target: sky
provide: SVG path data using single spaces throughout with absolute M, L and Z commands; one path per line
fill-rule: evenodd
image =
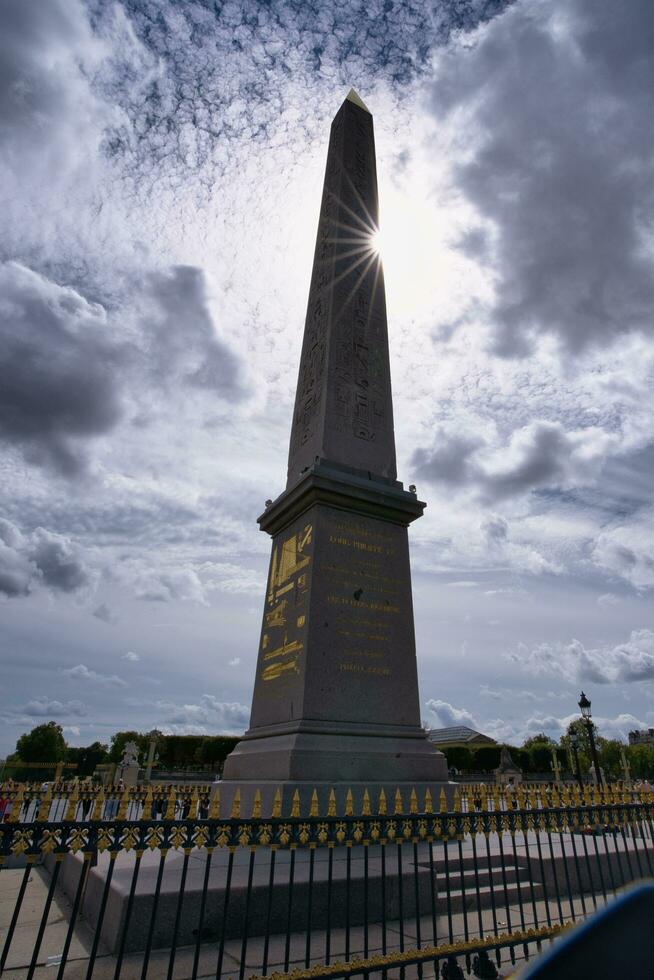
M 654 127 L 654 7 L 649 0 L 474 0 L 214 2 L 207 0 L 3 0 L 0 17 L 0 753 L 12 752 L 17 736 L 42 721 L 57 720 L 72 745 L 85 745 L 125 728 L 183 733 L 240 733 L 247 727 L 270 546 L 255 519 L 284 486 L 289 434 L 329 127 L 351 85 L 374 113 L 399 475 L 429 505 L 410 535 L 422 718 L 430 728 L 462 723 L 514 744 L 541 730 L 557 738 L 576 714 L 581 687 L 590 697 L 600 734 L 624 739 L 629 729 L 654 726 Z

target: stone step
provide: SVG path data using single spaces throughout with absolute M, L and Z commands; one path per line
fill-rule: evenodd
M 528 882 L 507 883 L 506 893 L 503 887 L 480 886 L 479 890 L 467 888 L 464 890 L 451 888 L 449 892 L 449 907 L 452 912 L 461 912 L 464 908 L 468 911 L 478 908 L 485 909 L 492 908 L 494 898 L 496 909 L 504 909 L 507 904 L 512 905 L 521 904 L 526 907 L 530 907 L 532 895 L 530 886 Z M 439 914 L 446 914 L 448 910 L 448 899 L 447 894 L 438 892 L 436 903 L 436 907 Z M 533 883 L 534 899 L 539 900 L 545 896 L 541 883 Z

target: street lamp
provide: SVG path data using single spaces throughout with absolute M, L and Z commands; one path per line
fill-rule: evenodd
M 579 738 L 575 730 L 570 735 L 570 740 L 575 770 L 575 775 L 581 790 L 583 790 L 583 781 L 580 766 L 578 750 L 579 748 Z
M 589 739 L 592 761 L 594 766 L 597 786 L 602 786 L 602 781 L 601 772 L 595 744 L 594 733 L 594 726 L 592 721 L 591 708 L 591 703 L 582 690 L 578 705 L 587 728 Z

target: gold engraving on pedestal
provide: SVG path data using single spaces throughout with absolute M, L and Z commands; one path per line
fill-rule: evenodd
M 312 525 L 308 524 L 299 532 L 286 539 L 280 546 L 275 546 L 272 557 L 267 597 L 269 602 L 273 602 L 281 595 L 293 588 L 293 582 L 289 581 L 299 571 L 310 564 L 310 556 L 303 554 L 304 549 L 312 542 Z
M 391 677 L 391 672 L 390 668 L 379 666 L 375 666 L 350 662 L 343 662 L 338 665 L 341 672 L 363 675 L 372 675 L 382 677 Z
M 265 618 L 266 626 L 271 627 L 281 627 L 286 625 L 285 611 L 287 604 L 287 600 L 282 600 L 269 612 L 265 614 Z
M 307 524 L 299 531 L 273 547 L 267 593 L 267 608 L 264 615 L 264 625 L 265 629 L 284 628 L 284 637 L 281 644 L 277 638 L 273 647 L 269 649 L 270 638 L 267 632 L 262 635 L 262 662 L 277 661 L 262 668 L 261 680 L 268 681 L 293 673 L 300 674 L 299 660 L 304 648 L 303 643 L 292 636 L 294 629 L 301 629 L 305 623 L 305 615 L 297 614 L 293 626 L 293 618 L 288 619 L 288 598 L 282 598 L 295 590 L 295 605 L 303 603 L 308 584 L 307 570 L 312 558 L 307 552 L 312 542 L 313 524 Z
M 299 674 L 299 669 L 297 665 L 297 659 L 294 659 L 285 663 L 281 663 L 273 664 L 264 669 L 261 676 L 263 681 L 270 681 L 275 679 L 285 673 L 290 671 Z
M 292 653 L 301 652 L 303 649 L 303 644 L 297 640 L 287 641 L 287 637 L 285 637 L 284 643 L 278 647 L 264 654 L 263 660 L 266 661 L 285 656 Z

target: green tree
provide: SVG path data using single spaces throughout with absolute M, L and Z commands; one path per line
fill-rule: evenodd
M 473 766 L 473 754 L 469 748 L 462 746 L 452 746 L 444 749 L 444 753 L 449 767 L 459 770 L 472 770 Z
M 624 778 L 624 772 L 621 763 L 621 750 L 625 748 L 623 744 L 618 740 L 610 740 L 601 738 L 599 741 L 598 752 L 600 765 L 604 772 L 605 776 L 609 781 L 613 781 Z
M 208 736 L 204 739 L 200 754 L 201 763 L 217 770 L 221 770 L 226 758 L 235 747 L 239 740 L 238 737 L 223 735 L 217 736 Z
M 484 772 L 490 772 L 498 767 L 501 753 L 501 746 L 481 746 L 474 751 L 473 769 Z
M 523 751 L 527 753 L 529 761 L 528 766 L 528 771 L 542 773 L 552 771 L 552 750 L 557 751 L 558 758 L 558 744 L 549 736 L 544 733 L 538 733 L 525 740 L 522 747 Z
M 82 778 L 91 776 L 99 764 L 106 763 L 109 759 L 108 747 L 97 741 L 86 747 L 68 747 L 66 754 L 66 761 L 77 765 L 76 775 Z
M 24 762 L 51 762 L 56 763 L 65 759 L 67 744 L 64 738 L 62 726 L 53 721 L 49 721 L 35 727 L 31 731 L 20 736 L 16 744 L 16 755 Z
M 631 770 L 631 774 L 634 779 L 646 779 L 650 780 L 654 778 L 654 745 L 638 744 L 626 747 L 626 752 Z

